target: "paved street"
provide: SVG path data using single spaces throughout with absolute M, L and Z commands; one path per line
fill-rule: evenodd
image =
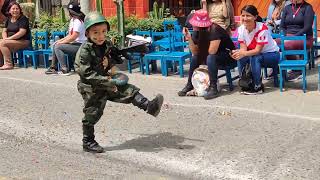
M 106 153 L 95 155 L 82 152 L 81 137 L 82 99 L 76 89 L 77 75 L 66 76 L 46 76 L 43 69 L 20 69 L 12 71 L 0 71 L 1 92 L 0 97 L 0 146 L 0 179 L 16 178 L 21 179 L 55 179 L 56 175 L 59 179 L 267 179 L 319 179 L 320 175 L 320 95 L 317 89 L 317 72 L 313 69 L 308 76 L 308 92 L 304 94 L 301 89 L 301 83 L 288 83 L 289 90 L 280 94 L 279 89 L 272 88 L 272 82 L 266 82 L 267 89 L 265 94 L 254 96 L 240 95 L 237 90 L 230 92 L 223 90 L 222 95 L 216 99 L 207 101 L 200 97 L 179 97 L 175 94 L 183 87 L 186 81 L 177 75 L 162 77 L 158 74 L 146 76 L 136 72 L 130 75 L 130 82 L 141 88 L 141 92 L 151 99 L 158 92 L 163 93 L 166 102 L 159 116 L 155 119 L 134 106 L 108 102 L 102 118 L 96 126 L 96 139 L 107 149 Z M 226 88 L 225 79 L 222 79 L 222 86 Z

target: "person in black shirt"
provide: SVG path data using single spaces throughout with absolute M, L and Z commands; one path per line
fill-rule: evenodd
M 13 69 L 13 66 L 11 56 L 11 52 L 14 52 L 20 49 L 27 48 L 30 44 L 30 36 L 29 21 L 27 17 L 23 15 L 22 10 L 20 6 L 17 2 L 12 2 L 9 6 L 9 15 L 5 22 L 5 26 L 2 33 L 2 38 L 4 38 L 0 40 L 0 56 L 1 60 L 3 57 L 4 64 L 0 69 L 1 70 L 8 70 Z
M 202 64 L 207 64 L 210 78 L 210 86 L 204 98 L 207 99 L 212 99 L 218 96 L 217 84 L 218 74 L 218 66 L 222 66 L 231 65 L 232 63 L 236 63 L 236 61 L 230 57 L 230 51 L 236 49 L 227 31 L 218 25 L 210 21 L 207 11 L 203 10 L 197 10 L 193 15 L 189 22 L 193 27 L 194 33 L 193 31 L 192 38 L 186 27 L 185 32 L 186 37 L 189 41 L 190 48 L 192 53 L 192 58 L 190 63 L 190 67 L 188 81 L 186 86 L 180 91 L 178 93 L 179 96 L 185 96 L 189 91 L 193 89 L 191 81 L 192 75 L 195 69 L 199 67 Z

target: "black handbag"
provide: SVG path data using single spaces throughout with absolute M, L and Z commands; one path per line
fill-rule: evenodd
M 241 88 L 241 89 L 246 91 L 253 90 L 254 88 L 253 78 L 251 69 L 251 65 L 249 63 L 242 69 L 241 73 L 242 71 L 240 78 L 238 82 L 238 84 Z

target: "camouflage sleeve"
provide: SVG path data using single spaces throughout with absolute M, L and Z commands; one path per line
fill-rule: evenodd
M 85 43 L 79 49 L 76 55 L 75 64 L 75 69 L 81 78 L 81 79 L 87 81 L 84 83 L 86 83 L 90 84 L 94 86 L 107 87 L 112 87 L 116 86 L 114 81 L 110 81 L 107 76 L 104 76 L 100 75 L 95 71 L 94 71 L 92 65 L 91 67 L 91 62 L 95 57 L 90 53 L 92 53 L 92 49 Z

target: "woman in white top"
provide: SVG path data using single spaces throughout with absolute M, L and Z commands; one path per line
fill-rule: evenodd
M 68 8 L 70 16 L 71 17 L 69 25 L 68 34 L 67 36 L 61 39 L 56 41 L 53 46 L 53 50 L 52 61 L 51 65 L 47 71 L 44 73 L 49 74 L 54 74 L 69 75 L 68 69 L 65 62 L 65 54 L 67 54 L 72 57 L 73 60 L 75 56 L 82 43 L 86 41 L 87 39 L 85 35 L 84 19 L 85 15 L 81 12 L 79 3 L 76 1 L 71 1 L 68 5 L 67 9 Z M 59 62 L 61 67 L 60 72 L 57 72 L 57 59 Z
M 245 94 L 255 94 L 264 92 L 264 87 L 262 83 L 261 72 L 261 66 L 274 67 L 273 69 L 277 72 L 277 68 L 280 57 L 279 48 L 276 43 L 273 39 L 268 29 L 267 25 L 256 21 L 258 17 L 258 12 L 256 7 L 252 5 L 247 5 L 241 9 L 241 13 L 242 25 L 238 29 L 239 37 L 238 35 L 238 40 L 240 44 L 240 50 L 232 50 L 232 57 L 235 59 L 240 61 L 239 72 L 241 73 L 243 68 L 249 63 L 251 64 L 251 68 L 254 87 L 249 90 L 243 90 Z

